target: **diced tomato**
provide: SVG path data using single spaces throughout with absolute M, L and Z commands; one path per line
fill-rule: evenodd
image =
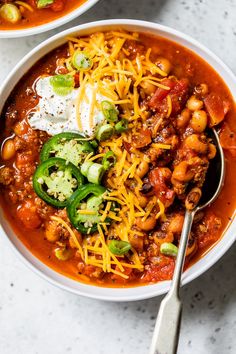
M 225 116 L 229 110 L 230 106 L 230 105 L 229 101 L 224 100 L 223 101 L 219 95 L 212 93 L 210 93 L 204 100 L 204 102 L 205 106 L 210 118 L 210 125 L 211 127 L 216 125 L 220 123 L 225 117 Z
M 63 10 L 65 5 L 65 0 L 54 0 L 53 4 L 51 6 L 50 4 L 50 8 L 55 12 L 58 12 Z
M 142 148 L 146 146 L 151 143 L 151 131 L 148 129 L 142 129 L 138 131 L 137 134 L 132 136 L 132 145 L 136 148 Z
M 127 149 L 127 152 L 130 152 L 132 146 L 131 143 L 127 142 L 128 141 L 123 141 L 123 144 L 126 151 Z
M 164 79 L 161 83 L 166 86 L 170 88 L 170 90 L 166 90 L 161 88 L 158 88 L 152 97 L 149 102 L 149 106 L 154 109 L 160 112 L 167 112 L 168 110 L 168 104 L 166 98 L 169 94 L 172 102 L 172 113 L 174 114 L 178 113 L 181 109 L 187 98 L 187 95 L 189 83 L 187 79 L 182 79 L 177 81 L 170 79 L 166 78 L 168 79 Z
M 145 271 L 144 275 L 141 280 L 145 282 L 154 282 L 166 280 L 170 280 L 172 279 L 175 265 L 175 262 L 173 258 L 169 257 L 162 256 L 161 258 L 160 256 L 160 263 L 156 265 L 150 265 L 146 271 Z
M 161 200 L 166 207 L 170 206 L 173 202 L 175 197 L 175 192 L 171 189 L 168 186 L 171 176 L 166 168 L 165 168 L 158 167 L 150 171 L 149 176 L 149 181 L 153 187 L 155 195 Z
M 75 88 L 78 88 L 80 84 L 80 75 L 77 73 L 76 72 L 74 76 Z
M 177 81 L 173 89 L 171 90 L 170 95 L 172 103 L 172 114 L 177 114 L 182 108 L 187 99 L 187 95 L 188 91 L 189 83 L 187 79 L 182 79 L 178 81 Z
M 35 229 L 40 227 L 41 225 L 41 220 L 37 212 L 37 208 L 33 202 L 34 201 L 28 200 L 17 209 L 17 217 L 19 218 L 26 228 L 31 229 Z
M 220 142 L 222 147 L 230 152 L 232 156 L 236 158 L 236 132 L 232 130 L 228 123 L 224 123 L 223 127 L 220 133 Z
M 170 93 L 171 89 L 173 89 L 175 85 L 175 81 L 172 80 L 167 78 L 162 81 L 161 84 L 170 88 L 170 90 L 168 90 L 161 88 L 157 88 L 157 89 L 152 97 L 149 102 L 149 106 L 154 109 L 158 108 L 158 106 L 169 93 Z

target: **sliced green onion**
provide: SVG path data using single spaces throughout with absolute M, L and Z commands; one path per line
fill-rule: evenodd
M 162 243 L 160 247 L 160 252 L 165 255 L 170 256 L 177 256 L 178 252 L 178 247 L 171 243 Z
M 92 164 L 89 168 L 87 172 L 87 178 L 89 182 L 96 184 L 100 184 L 102 178 L 105 171 L 103 166 L 100 164 L 96 163 L 92 163 Z
M 101 126 L 98 130 L 96 134 L 96 136 L 97 140 L 102 141 L 109 139 L 112 135 L 114 131 L 113 127 L 109 124 L 104 124 L 106 125 Z
M 116 163 L 116 157 L 113 151 L 108 151 L 105 155 L 102 160 L 102 164 L 105 170 L 107 170 L 111 167 Z
M 81 166 L 80 170 L 82 175 L 86 177 L 87 177 L 89 168 L 93 165 L 93 162 L 91 161 L 85 161 Z
M 128 120 L 124 119 L 121 119 L 115 126 L 115 130 L 119 133 L 120 133 L 124 132 L 128 130 Z
M 17 23 L 21 18 L 21 13 L 17 6 L 13 5 L 15 4 L 5 3 L 7 4 L 2 5 L 0 9 L 0 17 L 5 20 L 13 24 Z
M 67 74 L 65 75 L 56 75 L 51 77 L 50 79 L 50 83 L 53 88 L 53 91 L 57 94 L 63 96 L 68 95 L 73 89 L 75 85 L 74 79 L 72 75 Z
M 128 242 L 124 241 L 112 240 L 109 244 L 108 246 L 110 251 L 114 254 L 117 255 L 123 255 L 127 253 L 131 248 L 131 244 Z
M 104 116 L 108 121 L 112 121 L 113 122 L 117 121 L 118 117 L 118 113 L 119 113 L 117 109 L 114 104 L 106 100 L 101 102 L 102 111 L 104 115 Z
M 93 62 L 90 56 L 87 52 L 78 50 L 76 50 L 73 55 L 72 58 L 72 64 L 76 69 L 81 71 L 85 71 L 89 70 L 93 66 Z
M 38 9 L 43 8 L 49 5 L 54 4 L 52 3 L 56 0 L 37 0 L 37 7 L 40 8 Z

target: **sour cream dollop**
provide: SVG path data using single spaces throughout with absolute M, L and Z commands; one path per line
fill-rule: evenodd
M 90 110 L 94 86 L 88 83 L 85 87 L 85 97 L 82 98 L 79 106 L 80 122 L 81 120 L 82 132 L 78 124 L 78 119 L 76 115 L 76 102 L 80 88 L 75 88 L 68 94 L 64 96 L 61 96 L 55 93 L 51 84 L 50 83 L 50 76 L 39 78 L 34 89 L 39 97 L 38 105 L 32 111 L 28 119 L 30 125 L 33 129 L 37 129 L 45 131 L 50 135 L 54 135 L 63 132 L 78 132 L 89 137 L 93 135 L 98 125 L 104 121 L 104 116 L 101 110 L 98 109 L 100 103 L 105 100 L 110 100 L 96 91 L 96 97 L 95 99 L 97 103 L 94 109 L 92 126 L 90 120 Z

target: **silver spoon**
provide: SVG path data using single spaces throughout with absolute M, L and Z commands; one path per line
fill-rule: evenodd
M 220 192 L 223 185 L 225 173 L 225 167 L 224 154 L 216 131 L 212 128 L 212 139 L 214 140 L 217 150 L 216 156 L 210 164 L 207 174 L 205 182 L 203 186 L 203 193 L 198 205 L 191 210 L 186 209 L 184 222 L 181 236 L 179 246 L 172 283 L 169 291 L 162 301 L 159 310 L 153 336 L 149 354 L 175 354 L 177 351 L 182 310 L 182 303 L 179 294 L 179 290 L 181 283 L 181 278 L 185 257 L 189 234 L 191 230 L 192 225 L 195 214 L 209 205 L 216 199 Z

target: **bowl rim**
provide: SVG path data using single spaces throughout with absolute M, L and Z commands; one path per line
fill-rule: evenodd
M 4 39 L 5 38 L 16 38 L 29 36 L 39 34 L 54 29 L 63 25 L 69 22 L 78 17 L 84 13 L 97 3 L 100 0 L 86 0 L 86 1 L 73 10 L 58 18 L 52 21 L 47 22 L 43 24 L 31 27 L 19 29 L 12 29 L 0 30 L 0 38 Z
M 151 22 L 137 20 L 123 19 L 117 19 L 113 20 L 104 20 L 87 23 L 66 30 L 46 40 L 30 51 L 13 69 L 3 83 L 0 89 L 0 112 L 6 100 L 15 85 L 24 74 L 22 68 L 27 72 L 32 65 L 40 58 L 50 51 L 64 43 L 67 35 L 75 33 L 85 34 L 94 32 L 96 30 L 105 30 L 122 27 L 130 30 L 134 30 L 142 32 L 150 32 L 168 38 L 193 51 L 204 60 L 208 59 L 211 66 L 216 70 L 221 70 L 221 76 L 233 96 L 236 100 L 236 78 L 230 69 L 213 53 L 207 48 L 194 39 L 187 35 L 172 28 Z M 63 289 L 79 295 L 101 300 L 112 301 L 131 301 L 147 299 L 166 293 L 170 286 L 170 281 L 165 281 L 154 284 L 136 287 L 120 288 L 101 287 L 82 283 L 69 278 L 51 269 L 33 255 L 18 238 L 13 236 L 14 232 L 2 215 L 0 215 L 0 219 L 2 219 L 2 226 L 0 230 L 11 245 L 13 249 L 23 262 L 32 270 L 51 283 Z M 182 277 L 182 286 L 193 280 L 202 274 L 220 259 L 236 240 L 236 220 L 233 220 L 219 241 L 201 258 L 189 268 L 184 273 Z M 38 55 L 37 59 L 33 58 Z

